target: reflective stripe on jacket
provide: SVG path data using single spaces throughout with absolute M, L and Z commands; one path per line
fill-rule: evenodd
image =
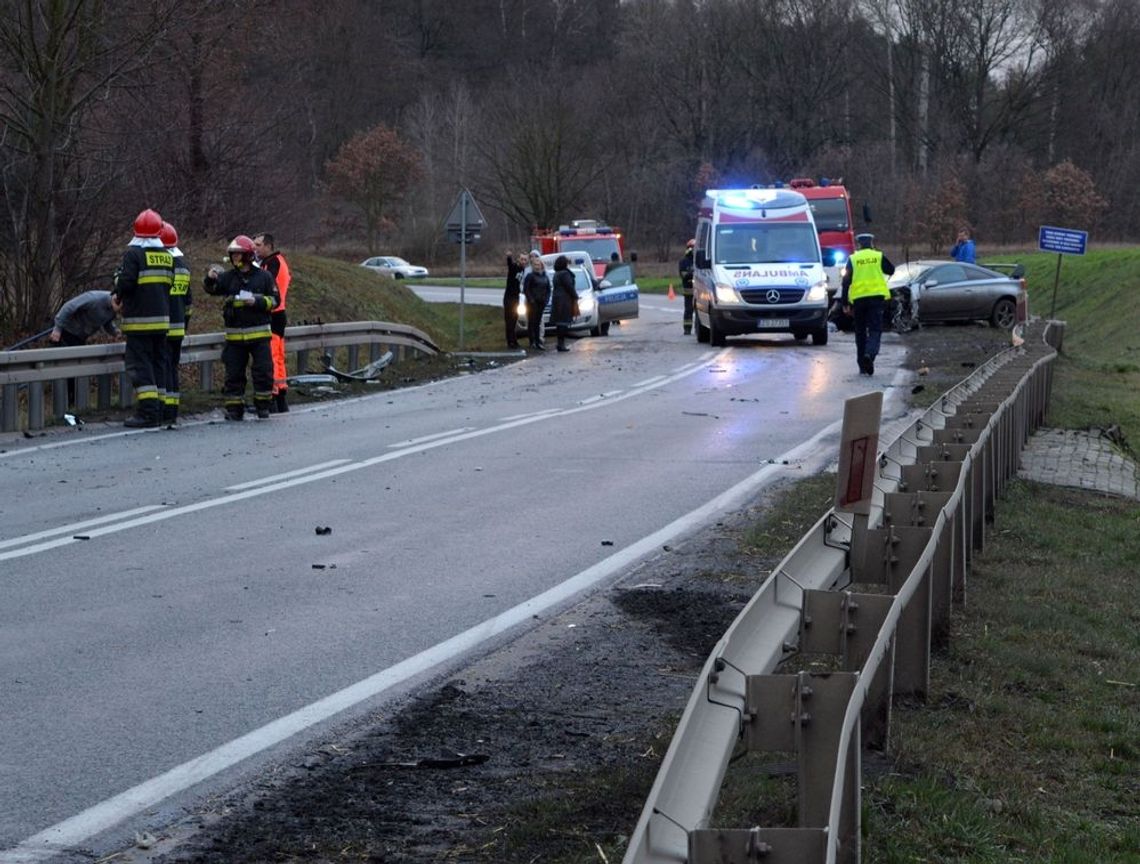
M 127 248 L 116 276 L 114 292 L 122 301 L 122 329 L 123 334 L 165 332 L 169 329 L 169 294 L 173 281 L 173 256 L 163 248 L 154 248 L 132 245 Z
M 167 335 L 171 338 L 184 338 L 189 315 L 188 308 L 191 302 L 190 291 L 190 268 L 183 255 L 174 255 L 173 260 L 173 280 L 169 296 L 169 310 L 170 328 Z
M 882 270 L 883 253 L 875 249 L 859 249 L 849 257 L 852 275 L 848 296 L 848 300 L 852 303 L 859 299 L 878 296 L 889 299 L 890 292 L 886 278 Z

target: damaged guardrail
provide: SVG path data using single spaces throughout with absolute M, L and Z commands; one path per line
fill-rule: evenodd
M 879 453 L 868 514 L 847 517 L 833 508 L 806 534 L 767 579 L 715 647 L 704 666 L 661 765 L 623 859 L 626 864 L 665 862 L 706 864 L 859 862 L 861 757 L 864 746 L 886 747 L 892 699 L 900 694 L 924 698 L 929 688 L 931 646 L 948 638 L 951 607 L 965 600 L 969 567 L 975 551 L 982 550 L 996 499 L 1016 474 L 1021 448 L 1044 419 L 1052 383 L 1052 364 L 1063 335 L 1063 323 L 1048 322 L 1038 342 L 1007 350 L 978 368 Z M 772 827 L 717 827 L 712 820 L 730 759 L 740 752 L 793 752 L 796 761 L 797 825 Z M 778 666 L 797 652 L 832 656 L 834 672 L 777 674 Z
M 96 380 L 96 408 L 129 407 L 133 402 L 134 394 L 124 370 L 124 342 L 98 345 L 9 351 L 0 352 L 0 431 L 9 432 L 18 430 L 23 414 L 28 429 L 43 429 L 48 405 L 44 391 L 50 390 L 52 416 L 61 417 L 68 409 L 67 379 L 76 378 L 75 406 L 79 411 L 88 407 L 90 378 Z M 291 326 L 286 329 L 286 352 L 296 355 L 296 368 L 301 372 L 308 368 L 310 352 L 344 347 L 348 349 L 348 368 L 355 368 L 359 363 L 361 348 L 368 349 L 370 361 L 375 361 L 387 350 L 393 350 L 397 361 L 404 359 L 409 351 L 430 354 L 439 353 L 440 349 L 429 336 L 416 328 L 396 323 L 366 321 L 341 323 Z M 208 391 L 213 388 L 213 363 L 220 360 L 224 343 L 224 333 L 188 335 L 182 345 L 181 363 L 197 365 L 200 389 Z M 26 400 L 20 399 L 22 387 L 26 387 Z

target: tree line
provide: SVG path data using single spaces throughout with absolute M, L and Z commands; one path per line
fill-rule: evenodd
M 481 250 L 524 241 L 530 227 L 592 216 L 621 226 L 642 256 L 670 258 L 692 231 L 695 204 L 705 187 L 779 182 L 795 176 L 842 178 L 858 204 L 870 203 L 874 231 L 885 241 L 924 253 L 943 250 L 961 224 L 972 227 L 982 245 L 1030 243 L 1040 223 L 1090 229 L 1098 240 L 1125 240 L 1140 234 L 1140 207 L 1129 192 L 1139 182 L 1140 0 L 442 0 L 120 0 L 0 0 L 0 334 L 40 328 L 66 296 L 108 283 L 135 212 L 157 208 L 187 237 L 222 240 L 242 231 L 271 230 L 286 244 L 346 256 L 382 251 L 430 260 L 451 254 L 440 226 L 461 188 L 470 188 L 489 220 Z

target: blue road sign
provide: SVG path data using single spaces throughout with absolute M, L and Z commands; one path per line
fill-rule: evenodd
M 1055 252 L 1063 254 L 1084 255 L 1086 251 L 1088 232 L 1084 231 L 1050 226 L 1039 226 L 1039 250 L 1049 252 Z

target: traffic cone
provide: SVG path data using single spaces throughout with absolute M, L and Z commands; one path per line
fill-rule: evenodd
M 672 301 L 676 299 L 676 295 L 672 284 L 669 282 L 668 288 L 668 292 L 667 296 L 669 301 Z

